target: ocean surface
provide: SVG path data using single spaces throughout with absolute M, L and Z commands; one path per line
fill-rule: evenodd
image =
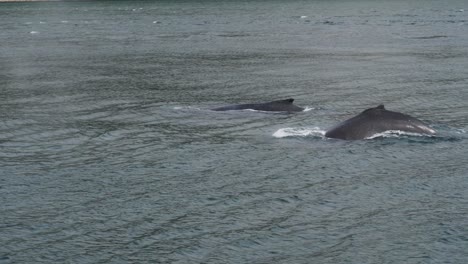
M 112 1 L 0 3 L 0 263 L 390 263 L 468 263 L 468 3 L 464 1 L 386 1 L 356 0 L 317 1 Z M 366 140 L 348 141 L 323 138 L 326 129 L 369 108 L 378 105 L 422 119 L 439 133 L 435 136 L 385 133 Z M 293 114 L 246 111 L 214 112 L 210 108 L 239 103 L 265 102 L 294 97 L 296 105 L 307 108 L 304 112 Z

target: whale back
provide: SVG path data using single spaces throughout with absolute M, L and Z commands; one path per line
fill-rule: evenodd
M 293 104 L 294 100 L 293 98 L 288 98 L 290 99 L 278 100 L 265 103 L 242 104 L 234 105 L 230 105 L 213 109 L 211 110 L 218 111 L 239 110 L 243 110 L 248 109 L 262 111 L 288 112 L 299 112 L 304 110 L 304 108 L 299 107 Z
M 325 135 L 326 137 L 350 140 L 362 139 L 370 137 L 378 133 L 395 130 L 407 132 L 426 134 L 435 134 L 434 130 L 430 128 L 423 122 L 413 117 L 402 113 L 390 111 L 385 109 L 384 105 L 380 105 L 376 107 L 367 109 L 358 115 L 342 122 L 328 130 Z

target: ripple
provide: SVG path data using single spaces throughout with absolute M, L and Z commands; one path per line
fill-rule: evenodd
M 0 126 L 0 223 L 0 262 L 29 263 L 59 263 L 74 262 L 97 263 L 186 263 L 351 263 L 466 262 L 467 172 L 467 99 L 465 18 L 458 4 L 432 2 L 422 9 L 410 2 L 406 5 L 367 2 L 335 5 L 329 1 L 276 3 L 269 5 L 254 1 L 246 5 L 231 1 L 203 5 L 147 2 L 141 7 L 127 1 L 117 5 L 110 1 L 104 4 L 45 5 L 38 8 L 26 5 L 10 5 L 0 12 L 7 22 L 1 25 L 4 76 L 0 80 L 1 117 Z M 437 136 L 387 135 L 371 140 L 349 141 L 325 140 L 323 127 L 381 103 L 436 123 Z M 221 113 L 206 110 L 214 105 L 293 96 L 308 108 L 295 115 L 246 111 Z

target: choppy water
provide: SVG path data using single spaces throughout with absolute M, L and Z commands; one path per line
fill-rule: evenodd
M 2 3 L 0 9 L 0 263 L 466 263 L 468 258 L 468 72 L 468 7 L 465 1 L 353 1 L 200 1 L 155 2 L 126 1 L 55 3 Z M 342 120 L 382 103 L 391 110 L 407 113 L 431 124 L 440 133 L 435 138 L 410 135 L 384 135 L 373 139 L 349 142 L 323 139 L 323 131 Z M 294 114 L 208 111 L 213 106 L 290 98 L 310 111 Z

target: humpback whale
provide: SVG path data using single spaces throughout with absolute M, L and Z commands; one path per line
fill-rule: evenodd
M 304 108 L 299 107 L 293 104 L 294 99 L 290 98 L 291 99 L 279 100 L 270 102 L 262 103 L 242 104 L 234 105 L 230 105 L 212 109 L 210 110 L 218 111 L 239 110 L 243 110 L 247 109 L 263 111 L 287 112 L 299 112 L 304 110 Z
M 387 131 L 400 131 L 423 134 L 432 135 L 437 132 L 423 122 L 413 117 L 402 113 L 390 111 L 385 109 L 384 105 L 380 105 L 374 108 L 370 108 L 365 110 L 358 115 L 342 122 L 331 128 L 325 133 L 325 137 L 349 140 L 365 139 L 378 133 L 381 133 Z

